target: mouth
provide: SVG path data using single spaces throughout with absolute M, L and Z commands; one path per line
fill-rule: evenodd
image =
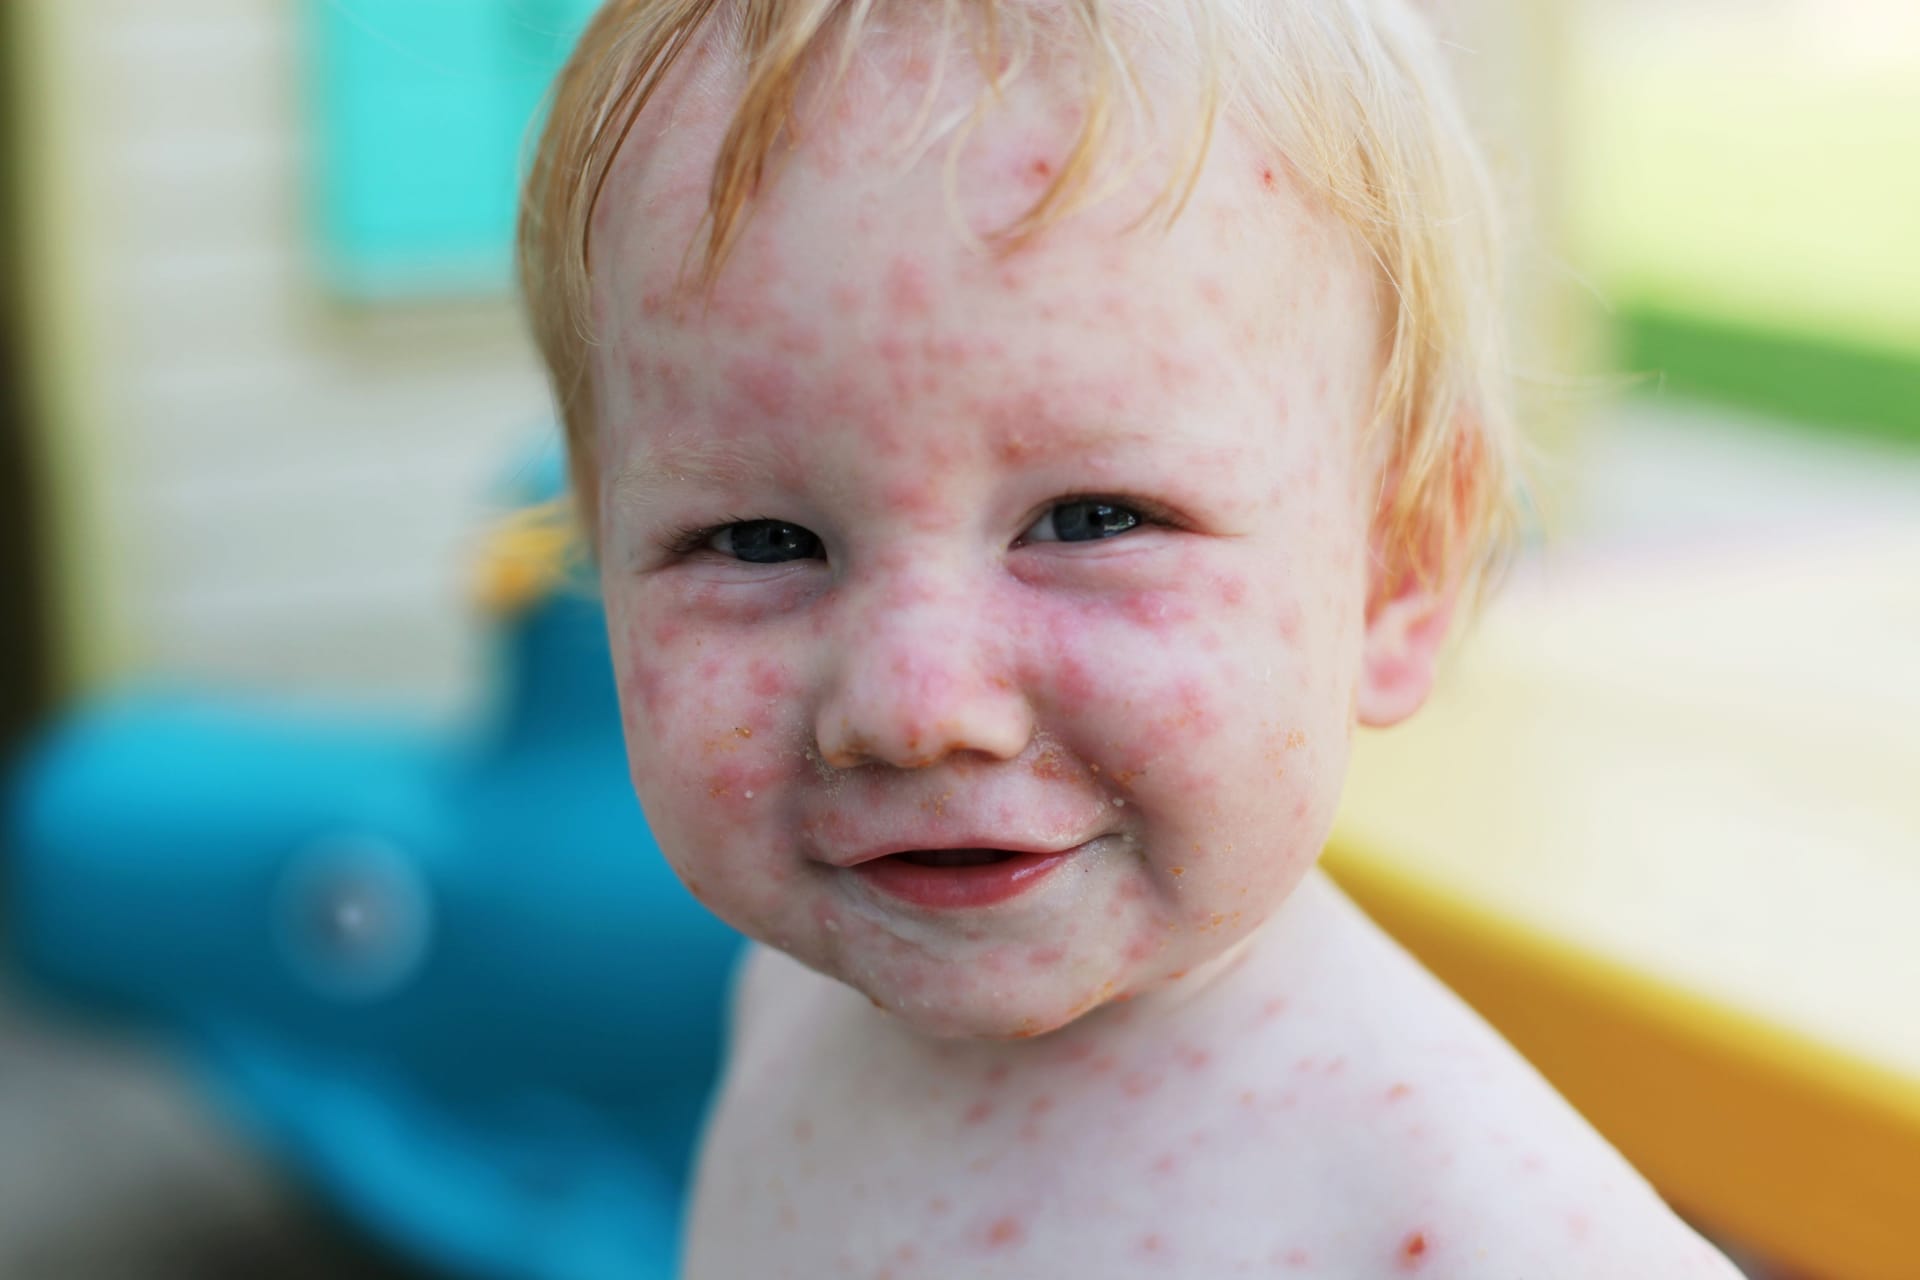
M 866 860 L 850 870 L 879 892 L 925 909 L 945 911 L 982 908 L 1004 903 L 1035 888 L 1052 872 L 1070 860 L 1084 845 L 1062 850 L 1024 851 L 982 847 L 905 850 Z

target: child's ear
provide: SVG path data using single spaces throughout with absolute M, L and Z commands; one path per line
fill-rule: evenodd
M 1373 727 L 1387 727 L 1408 718 L 1424 703 L 1431 689 L 1440 653 L 1447 637 L 1459 593 L 1458 583 L 1450 580 L 1427 581 L 1425 575 L 1402 568 L 1392 571 L 1376 562 L 1370 584 L 1360 672 L 1354 703 L 1358 722 Z

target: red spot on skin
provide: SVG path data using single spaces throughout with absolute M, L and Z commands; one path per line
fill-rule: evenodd
M 976 1127 L 986 1122 L 994 1112 L 994 1106 L 989 1102 L 982 1100 L 974 1103 L 962 1117 L 963 1126 Z
M 812 1139 L 814 1132 L 811 1122 L 805 1118 L 796 1122 L 794 1129 L 794 1137 L 797 1142 L 806 1143 Z
M 1588 1237 L 1590 1229 L 1590 1222 L 1585 1214 L 1576 1211 L 1569 1214 L 1567 1223 L 1569 1234 L 1576 1241 L 1583 1241 Z
M 1164 1239 L 1156 1233 L 1151 1233 L 1142 1238 L 1140 1246 L 1142 1252 L 1151 1255 L 1160 1255 L 1165 1252 L 1166 1246 Z
M 1299 1248 L 1293 1248 L 1286 1251 L 1281 1258 L 1282 1263 L 1291 1269 L 1303 1269 L 1311 1265 L 1311 1257 L 1307 1250 Z
M 887 305 L 895 318 L 922 318 L 931 314 L 933 307 L 932 292 L 924 265 L 905 258 L 898 258 L 889 268 L 885 284 Z
M 1410 1085 L 1403 1083 L 1396 1083 L 1387 1092 L 1386 1097 L 1389 1102 L 1398 1101 L 1408 1097 L 1413 1091 Z
M 749 688 L 758 696 L 770 699 L 778 698 L 788 692 L 791 686 L 787 675 L 777 666 L 764 660 L 755 660 L 749 668 Z
M 988 1085 L 997 1087 L 1005 1083 L 1011 1074 L 1011 1067 L 1005 1062 L 993 1064 L 985 1074 L 985 1080 Z
M 811 358 L 819 355 L 823 349 L 823 342 L 818 332 L 804 329 L 790 329 L 784 331 L 775 338 L 775 346 L 782 354 L 802 358 Z
M 1264 189 L 1270 192 L 1277 190 L 1278 186 L 1277 176 L 1271 167 L 1264 167 L 1261 172 L 1261 184 Z
M 1142 1098 L 1156 1091 L 1164 1083 L 1164 1077 L 1156 1073 L 1144 1072 L 1130 1072 L 1121 1079 L 1121 1088 L 1124 1095 L 1132 1099 Z
M 1269 1021 L 1282 1015 L 1287 1010 L 1287 1001 L 1279 996 L 1269 999 L 1262 1005 L 1260 1021 Z
M 1161 1176 L 1171 1176 L 1176 1173 L 1179 1167 L 1180 1159 L 1176 1154 L 1169 1153 L 1156 1160 L 1152 1167 L 1152 1172 Z
M 1179 1056 L 1181 1062 L 1190 1071 L 1201 1071 L 1210 1065 L 1212 1060 L 1210 1052 L 1204 1049 L 1186 1049 L 1180 1051 Z
M 1121 609 L 1130 620 L 1151 631 L 1162 632 L 1193 621 L 1195 612 L 1191 604 L 1173 593 L 1162 591 L 1141 591 L 1128 594 L 1121 600 Z
M 1426 1234 L 1422 1231 L 1417 1230 L 1410 1233 L 1400 1245 L 1398 1256 L 1401 1270 L 1412 1271 L 1422 1266 L 1429 1252 L 1429 1244 Z
M 1004 1216 L 991 1223 L 986 1232 L 986 1241 L 989 1247 L 999 1249 L 1017 1247 L 1025 1238 L 1025 1228 L 1019 1220 L 1012 1216 Z
M 942 1216 L 950 1212 L 951 1206 L 949 1201 L 943 1197 L 935 1197 L 928 1201 L 927 1209 L 930 1215 L 937 1216 Z

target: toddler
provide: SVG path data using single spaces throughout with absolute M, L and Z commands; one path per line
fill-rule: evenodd
M 1490 203 L 1423 17 L 1388 0 L 610 0 L 561 77 L 522 214 L 523 280 L 568 433 L 576 499 L 599 561 L 634 783 L 662 849 L 700 900 L 758 942 L 739 979 L 728 1069 L 699 1164 L 684 1266 L 698 1280 L 1313 1276 L 1625 1278 L 1734 1274 L 1492 1031 L 1381 934 L 1317 871 L 1356 725 L 1389 726 L 1422 703 L 1452 616 L 1506 529 L 1512 432 L 1503 386 Z

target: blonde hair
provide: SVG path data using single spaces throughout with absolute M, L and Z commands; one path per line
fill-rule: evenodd
M 588 27 L 558 79 L 522 200 L 519 241 L 520 280 L 565 426 L 575 495 L 586 530 L 594 529 L 597 476 L 589 357 L 590 243 L 593 214 L 621 146 L 668 73 L 698 43 L 714 34 L 745 67 L 746 84 L 716 159 L 710 185 L 701 279 L 709 284 L 720 269 L 776 156 L 775 143 L 793 130 L 801 80 L 836 45 L 840 70 L 883 11 L 938 12 L 944 44 L 963 24 L 984 76 L 981 110 L 1017 72 L 1039 36 L 1066 43 L 1084 79 L 1079 138 L 1043 192 L 997 239 L 1015 245 L 1098 197 L 1093 179 L 1118 113 L 1145 100 L 1127 55 L 1129 19 L 1157 24 L 1150 37 L 1187 43 L 1200 67 L 1194 141 L 1158 208 L 1171 221 L 1198 174 L 1217 113 L 1224 112 L 1285 167 L 1302 190 L 1334 211 L 1371 255 L 1391 296 L 1383 364 L 1369 440 L 1381 465 L 1374 541 L 1388 589 L 1408 581 L 1472 582 L 1504 553 L 1514 530 L 1516 441 L 1505 342 L 1497 206 L 1433 33 L 1401 0 L 1173 0 L 1154 6 L 1117 0 L 683 0 L 608 0 Z

